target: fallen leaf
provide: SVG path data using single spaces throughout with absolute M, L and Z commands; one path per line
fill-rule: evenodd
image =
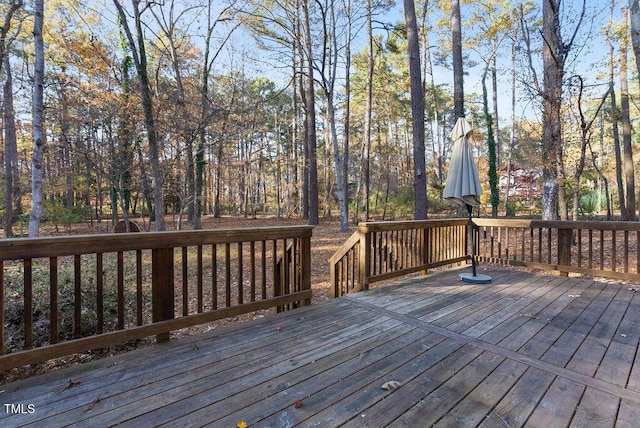
M 277 331 L 281 331 L 282 329 L 282 327 L 280 326 L 278 326 L 274 329 Z
M 87 411 L 93 410 L 91 409 L 100 401 L 100 397 L 96 397 L 89 405 L 87 409 Z
M 294 407 L 297 409 L 301 408 L 303 407 L 303 403 L 302 400 L 297 400 L 295 403 Z
M 243 421 L 239 421 L 236 426 L 238 428 L 247 428 L 247 423 Z
M 397 381 L 387 381 L 389 382 L 385 382 L 382 386 L 382 389 L 384 389 L 388 391 L 394 391 L 399 387 L 401 386 L 401 383 Z
M 530 313 L 521 313 L 521 315 L 532 319 L 537 319 L 539 318 Z
M 76 386 L 80 385 L 80 383 L 82 382 L 78 381 L 69 380 L 69 382 L 62 391 L 70 389 Z

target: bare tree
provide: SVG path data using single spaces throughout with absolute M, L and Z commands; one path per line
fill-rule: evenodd
M 461 23 L 461 17 L 460 4 L 459 0 L 451 0 L 451 19 L 452 41 L 453 70 L 454 78 L 454 110 L 456 118 L 465 117 L 464 96 L 464 83 L 463 65 L 462 46 Z
M 566 62 L 581 26 L 586 10 L 586 0 L 583 0 L 581 11 L 577 16 L 575 27 L 571 37 L 566 41 L 562 36 L 560 20 L 561 8 L 561 0 L 543 0 L 542 46 L 543 72 L 543 86 L 540 86 L 533 63 L 532 57 L 530 33 L 522 11 L 521 19 L 526 44 L 529 67 L 532 74 L 534 90 L 541 96 L 543 103 L 543 163 L 542 216 L 544 220 L 566 219 L 568 215 L 565 184 L 563 157 L 561 112 L 563 96 L 563 83 Z
M 630 109 L 627 66 L 628 42 L 626 30 L 621 36 L 620 45 L 620 81 L 621 103 L 621 116 L 623 140 L 624 158 L 624 169 L 626 196 L 626 209 L 622 214 L 623 220 L 632 221 L 636 221 L 635 192 L 635 183 L 633 159 L 633 151 L 631 133 L 631 128 Z M 625 29 L 627 25 L 628 15 L 626 8 L 623 8 L 623 25 Z
M 117 9 L 133 58 L 140 84 L 140 94 L 143 106 L 149 151 L 149 156 L 154 184 L 153 189 L 154 209 L 155 231 L 165 231 L 164 210 L 163 181 L 160 169 L 159 150 L 159 145 L 153 109 L 153 100 L 147 67 L 147 58 L 141 13 L 145 10 L 140 8 L 142 0 L 131 0 L 133 11 L 136 39 L 130 28 L 126 13 L 120 1 L 113 0 L 114 4 Z
M 39 230 L 43 209 L 43 159 L 46 140 L 44 133 L 44 73 L 45 69 L 43 32 L 44 20 L 44 0 L 36 0 L 34 9 L 35 17 L 33 32 L 35 43 L 34 85 L 33 106 L 33 130 L 34 148 L 32 160 L 32 210 L 30 215 L 28 233 L 30 237 L 37 237 L 39 234 Z
M 425 105 L 424 88 L 422 80 L 420 60 L 420 48 L 414 0 L 404 0 L 404 10 L 408 43 L 407 47 L 408 51 L 411 92 L 411 104 L 413 137 L 414 187 L 414 219 L 418 220 L 427 219 L 427 205 L 425 159 L 425 131 L 424 127 L 425 117 Z

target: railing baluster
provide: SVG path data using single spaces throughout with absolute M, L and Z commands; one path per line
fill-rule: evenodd
M 238 271 L 237 275 L 238 279 L 237 283 L 238 287 L 237 292 L 238 290 L 238 304 L 244 304 L 244 298 L 243 275 L 243 242 L 238 242 L 237 245 L 237 267 Z
M 617 234 L 615 230 L 611 230 L 611 239 L 612 243 L 611 248 L 611 268 L 613 272 L 617 272 Z
M 600 230 L 599 233 L 599 264 L 600 270 L 604 270 L 604 230 Z
M 203 252 L 202 245 L 198 245 L 196 248 L 197 255 L 196 268 L 197 294 L 197 309 L 198 313 L 202 313 L 204 309 L 204 301 L 203 278 Z
M 547 228 L 547 263 L 550 264 L 552 263 L 552 232 L 553 232 L 552 228 Z
M 50 301 L 49 305 L 50 313 L 50 328 L 49 341 L 53 344 L 58 343 L 59 329 L 58 306 L 58 268 L 57 257 L 49 257 L 49 285 L 50 289 L 49 291 Z M 96 272 L 98 282 L 100 281 L 101 273 L 101 269 Z M 4 320 L 1 317 L 0 320 Z
M 104 331 L 104 280 L 105 276 L 103 254 L 98 252 L 96 255 L 96 300 L 97 322 L 97 333 L 101 335 Z
M 117 254 L 117 312 L 117 330 L 124 330 L 124 314 L 125 310 L 124 299 L 124 254 L 121 250 Z M 78 269 L 78 276 L 80 273 L 80 269 Z M 78 277 L 77 281 L 80 282 L 80 278 Z M 80 320 L 80 317 L 77 318 Z M 79 257 L 78 262 L 79 264 Z
M 266 242 L 267 241 L 263 240 L 261 250 L 261 262 L 262 268 L 261 272 L 262 280 L 262 298 L 263 300 L 267 299 L 267 282 L 266 278 L 267 276 L 266 253 L 267 252 L 266 247 Z
M 624 273 L 628 273 L 629 271 L 629 233 L 626 229 L 624 232 L 624 252 L 623 256 L 624 260 Z
M 136 252 L 136 301 L 137 325 L 142 326 L 144 321 L 143 318 L 143 302 L 144 298 L 143 293 L 143 279 L 142 266 L 143 262 L 142 257 L 142 250 L 137 249 Z
M 255 241 L 251 241 L 249 244 L 250 248 L 250 301 L 255 303 L 256 299 L 256 274 L 255 251 Z
M 589 228 L 588 235 L 588 268 L 592 270 L 593 264 L 593 230 Z
M 74 338 L 80 338 L 82 335 L 82 301 L 81 278 L 81 255 L 75 255 L 74 258 L 74 321 L 73 334 Z M 118 312 L 120 312 L 120 303 L 121 299 L 120 293 L 118 293 Z M 121 269 L 119 265 L 117 269 Z
M 188 247 L 184 246 L 181 249 L 181 256 L 182 288 L 182 316 L 189 316 L 189 309 L 188 286 L 188 277 L 189 279 L 188 270 Z
M 218 307 L 218 275 L 217 252 L 217 244 L 212 244 L 211 249 L 211 267 L 212 277 L 211 281 L 212 299 L 212 309 L 217 311 Z
M 24 303 L 24 337 L 25 349 L 30 349 L 33 345 L 33 280 L 32 259 L 25 259 L 23 263 L 24 279 L 24 297 L 23 295 Z
M 226 307 L 231 307 L 231 258 L 230 243 L 225 243 L 225 303 Z
M 578 267 L 582 267 L 582 229 L 577 229 L 577 247 L 578 245 L 577 252 L 577 263 Z
M 636 269 L 635 273 L 640 275 L 640 255 L 638 254 L 640 249 L 640 231 L 636 231 L 636 240 L 635 244 L 636 252 L 635 251 L 636 259 Z

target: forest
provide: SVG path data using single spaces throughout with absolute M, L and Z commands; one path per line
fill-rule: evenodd
M 166 230 L 165 214 L 172 214 L 177 227 L 200 228 L 203 215 L 303 217 L 312 225 L 327 217 L 339 217 L 343 231 L 350 222 L 456 215 L 456 208 L 441 198 L 448 168 L 451 130 L 458 116 L 466 116 L 474 127 L 471 140 L 484 190 L 479 216 L 538 216 L 546 219 L 613 218 L 636 220 L 635 164 L 638 80 L 640 53 L 640 10 L 637 0 L 564 1 L 440 0 L 314 0 L 221 1 L 205 0 L 0 0 L 0 74 L 2 81 L 2 204 L 4 237 L 38 236 L 42 222 L 54 224 L 146 218 L 156 231 Z

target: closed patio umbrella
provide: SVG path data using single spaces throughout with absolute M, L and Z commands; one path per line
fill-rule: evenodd
M 459 118 L 450 134 L 453 144 L 449 169 L 443 197 L 459 205 L 467 208 L 469 219 L 469 228 L 471 235 L 472 269 L 472 275 L 463 274 L 459 275 L 463 281 L 477 283 L 487 283 L 491 281 L 491 277 L 482 274 L 478 275 L 476 271 L 475 247 L 472 218 L 472 208 L 480 204 L 479 196 L 483 193 L 471 148 L 468 142 L 468 136 L 472 128 L 465 118 Z

